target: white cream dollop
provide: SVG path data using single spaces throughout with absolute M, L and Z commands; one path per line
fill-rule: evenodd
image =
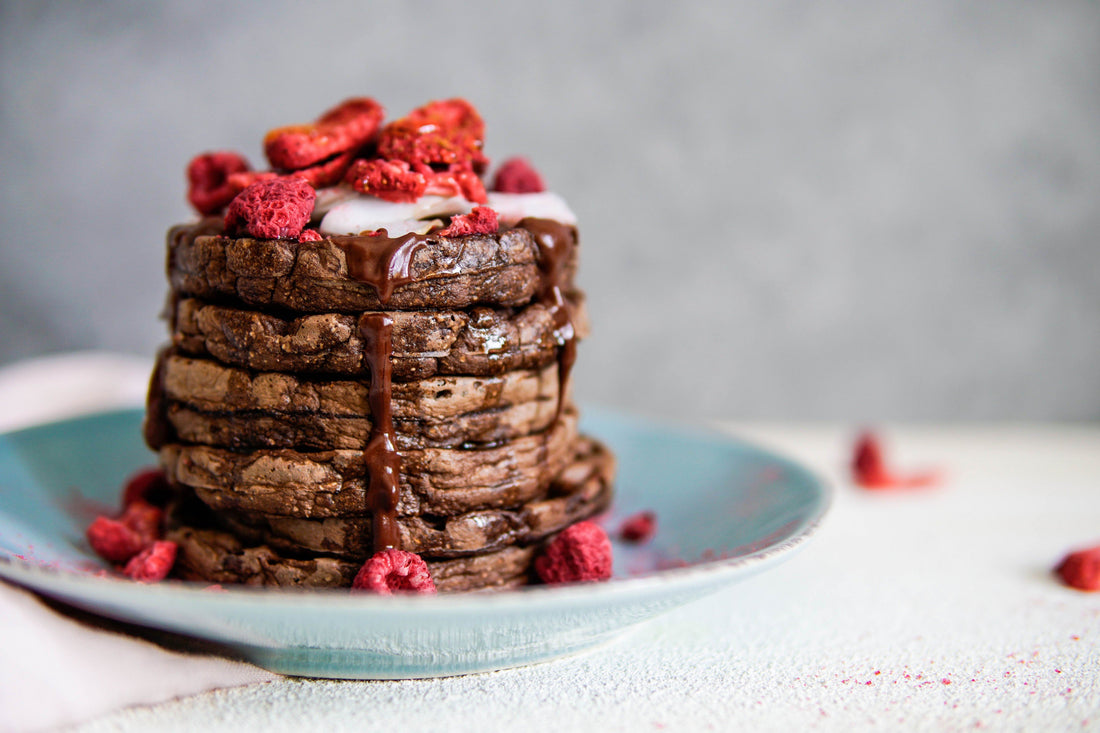
M 517 194 L 490 192 L 488 196 L 488 206 L 497 212 L 502 223 L 512 225 L 524 218 L 533 217 L 553 220 L 568 225 L 575 225 L 577 220 L 575 215 L 562 197 L 552 192 Z
M 353 235 L 385 229 L 390 237 L 397 237 L 411 232 L 426 233 L 435 217 L 469 213 L 473 205 L 462 197 L 423 196 L 414 203 L 393 203 L 371 196 L 357 194 L 353 197 L 335 204 L 325 214 L 320 225 L 320 232 L 325 235 Z
M 344 186 L 319 190 L 314 212 L 315 217 L 322 216 L 319 228 L 321 233 L 328 236 L 355 235 L 385 229 L 390 237 L 399 237 L 410 233 L 425 234 L 442 223 L 439 217 L 467 214 L 476 205 L 460 196 L 446 197 L 427 195 L 412 203 L 395 203 L 355 192 Z M 487 206 L 496 211 L 503 225 L 510 226 L 527 217 L 550 219 L 569 225 L 576 225 L 576 216 L 561 197 L 551 192 L 524 194 L 489 192 Z

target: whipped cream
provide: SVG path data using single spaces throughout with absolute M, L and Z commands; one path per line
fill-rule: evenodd
M 426 195 L 412 203 L 396 203 L 353 192 L 353 196 L 332 205 L 325 214 L 320 225 L 320 232 L 325 235 L 356 235 L 386 228 L 390 237 L 397 237 L 420 229 L 437 217 L 469 213 L 473 205 L 461 196 L 445 197 Z
M 446 197 L 427 195 L 412 203 L 396 203 L 356 192 L 346 187 L 334 187 L 318 190 L 313 217 L 321 217 L 319 229 L 322 234 L 331 236 L 354 235 L 385 229 L 390 237 L 399 237 L 409 233 L 424 234 L 443 223 L 438 217 L 466 214 L 476 205 L 460 196 Z M 489 192 L 487 206 L 498 213 L 502 224 L 510 226 L 527 217 L 550 219 L 569 225 L 576 225 L 576 216 L 561 197 L 551 192 L 527 194 L 510 194 Z
M 497 212 L 502 223 L 512 225 L 524 218 L 530 217 L 554 220 L 567 225 L 576 225 L 577 218 L 563 198 L 552 192 L 521 194 L 490 192 L 488 196 L 488 206 Z

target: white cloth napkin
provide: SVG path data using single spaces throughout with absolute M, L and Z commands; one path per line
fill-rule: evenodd
M 59 613 L 25 590 L 0 582 L 0 731 L 40 730 L 80 722 L 129 706 L 156 703 L 209 690 L 273 680 L 277 676 L 253 666 L 216 657 L 172 652 L 145 640 L 94 627 Z M 94 351 L 39 359 L 0 369 L 0 432 L 99 410 L 141 405 L 152 365 L 148 360 Z

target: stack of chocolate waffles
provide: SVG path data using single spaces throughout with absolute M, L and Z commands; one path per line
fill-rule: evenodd
M 577 433 L 577 416 L 568 387 L 576 340 L 587 332 L 582 296 L 574 287 L 576 229 L 548 219 L 526 219 L 493 233 L 449 237 L 438 234 L 323 236 L 304 241 L 227 236 L 219 217 L 172 229 L 168 238 L 171 345 L 161 354 L 151 386 L 146 433 L 178 495 L 169 511 L 167 538 L 180 544 L 174 575 L 189 580 L 281 586 L 347 586 L 372 553 L 392 547 L 421 555 L 440 591 L 511 587 L 529 582 L 534 558 L 551 535 L 604 509 L 610 501 L 613 458 L 600 444 Z

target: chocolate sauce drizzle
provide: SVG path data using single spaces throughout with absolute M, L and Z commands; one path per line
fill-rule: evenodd
M 392 318 L 384 313 L 366 312 L 360 317 L 358 326 L 364 345 L 364 360 L 370 371 L 369 400 L 373 426 L 364 452 L 368 483 L 365 507 L 371 512 L 374 551 L 399 547 L 400 535 L 396 514 L 400 491 L 401 460 L 396 450 L 392 410 Z M 537 299 L 551 311 L 554 325 L 554 337 L 558 345 L 558 368 L 559 396 L 556 417 L 560 419 L 567 385 L 576 354 L 576 337 L 570 305 L 564 294 L 568 264 L 572 258 L 575 236 L 573 228 L 552 220 L 528 218 L 517 224 L 531 233 L 538 247 L 538 262 L 541 278 Z M 376 236 L 334 236 L 330 240 L 344 252 L 350 277 L 374 287 L 382 306 L 388 302 L 396 287 L 412 282 L 411 267 L 415 254 L 426 245 L 428 236 L 413 234 L 391 239 L 384 230 Z
M 391 369 L 393 320 L 389 315 L 382 313 L 364 313 L 359 319 L 359 330 L 364 342 L 364 356 L 371 373 L 368 396 L 372 420 L 371 434 L 363 453 L 368 473 L 367 508 L 371 511 L 374 551 L 399 547 L 400 534 L 396 519 L 396 511 L 399 498 L 401 460 L 396 450 L 392 410 L 392 376 Z
M 364 345 L 364 359 L 370 371 L 369 396 L 372 429 L 364 453 L 367 476 L 366 508 L 372 515 L 373 548 L 375 552 L 389 548 L 399 549 L 400 535 L 396 514 L 400 491 L 401 460 L 396 450 L 392 411 L 392 318 L 387 314 L 367 312 L 360 317 L 358 326 Z M 414 256 L 425 244 L 425 237 L 413 233 L 392 239 L 384 229 L 377 235 L 331 237 L 331 241 L 345 252 L 349 276 L 374 288 L 382 305 L 388 302 L 397 286 L 412 282 L 411 267 Z
M 391 239 L 384 228 L 380 234 L 372 236 L 332 236 L 331 241 L 345 252 L 348 271 L 352 278 L 372 286 L 377 293 L 381 303 L 385 304 L 391 297 L 395 288 L 412 281 L 411 270 L 412 261 L 416 253 L 425 246 L 426 237 L 413 233 Z
M 525 218 L 516 225 L 531 233 L 538 247 L 538 266 L 542 277 L 538 294 L 539 301 L 550 310 L 554 325 L 554 337 L 559 347 L 558 356 L 558 371 L 559 393 L 556 418 L 560 418 L 571 371 L 576 358 L 576 337 L 571 306 L 562 291 L 566 284 L 567 268 L 574 250 L 575 231 L 572 227 L 550 219 Z

